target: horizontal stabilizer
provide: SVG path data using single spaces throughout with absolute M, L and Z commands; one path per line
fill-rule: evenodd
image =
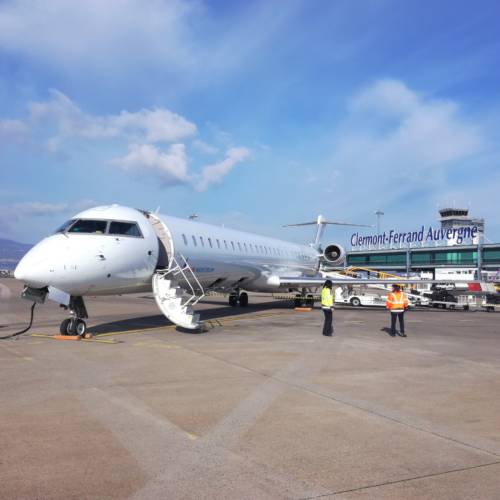
M 358 224 L 336 221 L 327 221 L 322 215 L 318 215 L 317 220 L 315 221 L 299 223 L 288 224 L 281 227 L 293 227 L 313 225 L 317 225 L 317 230 L 315 239 L 313 245 L 317 248 L 319 245 L 322 235 L 324 229 L 326 225 L 337 225 L 359 227 L 373 227 L 372 225 Z

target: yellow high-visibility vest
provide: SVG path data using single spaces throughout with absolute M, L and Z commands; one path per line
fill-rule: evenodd
M 409 303 L 406 294 L 400 291 L 401 292 L 394 292 L 390 293 L 386 302 L 386 307 L 392 312 L 398 312 L 403 311 L 407 308 Z
M 321 292 L 321 306 L 325 308 L 330 308 L 333 306 L 334 300 L 333 292 L 330 288 L 324 287 L 323 288 Z

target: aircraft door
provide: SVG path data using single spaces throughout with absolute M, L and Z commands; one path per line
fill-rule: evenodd
M 169 230 L 165 223 L 161 219 L 158 215 L 148 213 L 149 219 L 158 239 L 159 248 L 156 269 L 167 269 L 170 267 L 174 254 L 174 250 L 173 239 Z

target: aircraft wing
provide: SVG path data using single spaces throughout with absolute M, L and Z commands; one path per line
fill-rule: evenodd
M 407 279 L 403 277 L 399 278 L 385 279 L 371 279 L 351 278 L 327 278 L 319 276 L 315 277 L 283 277 L 276 277 L 278 282 L 277 285 L 283 288 L 290 287 L 290 288 L 311 287 L 319 287 L 323 285 L 327 279 L 329 279 L 334 285 L 364 285 L 383 284 L 387 285 L 398 284 L 437 284 L 450 283 L 450 281 L 442 280 L 432 280 L 412 278 L 413 279 Z M 469 281 L 464 281 L 461 283 L 472 283 Z M 456 280 L 452 283 L 458 283 Z

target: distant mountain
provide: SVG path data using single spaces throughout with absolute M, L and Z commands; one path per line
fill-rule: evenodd
M 31 249 L 33 245 L 16 242 L 11 240 L 5 239 L 0 238 L 0 269 L 4 269 L 13 270 L 16 266 L 20 259 Z

